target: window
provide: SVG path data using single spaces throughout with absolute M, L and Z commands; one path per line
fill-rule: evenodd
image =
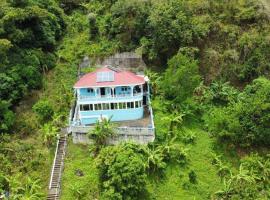
M 109 110 L 110 108 L 110 104 L 107 103 L 103 103 L 102 106 L 103 110 Z
M 95 106 L 94 105 L 95 109 L 96 110 L 101 110 L 101 104 L 94 104 Z
M 131 108 L 131 102 L 127 102 L 127 107 L 128 109 Z
M 93 93 L 95 91 L 91 88 L 87 88 L 87 92 L 89 93 Z
M 139 102 L 137 101 L 135 101 L 135 108 L 138 108 L 139 106 Z
M 101 82 L 114 81 L 114 72 L 110 71 L 106 72 L 97 72 L 96 82 Z
M 111 103 L 110 106 L 111 106 L 111 110 L 118 109 L 118 106 L 117 105 L 119 104 L 115 103 Z
M 123 104 L 125 103 L 119 103 L 119 109 L 123 109 L 124 108 Z
M 138 106 L 139 108 L 143 105 L 141 105 L 141 101 L 138 101 Z
M 134 108 L 134 102 L 131 102 L 131 108 Z
M 89 111 L 90 109 L 89 108 L 89 104 L 82 104 L 84 105 L 80 105 L 80 111 Z
M 111 106 L 111 110 L 112 110 L 116 109 L 114 107 L 114 103 L 111 103 L 110 108 Z
M 90 109 L 92 112 L 93 108 L 93 104 L 88 105 L 90 106 Z
M 126 102 L 121 102 L 123 103 L 119 103 L 119 109 L 126 109 L 127 107 Z
M 128 87 L 126 86 L 125 86 L 120 89 L 123 91 L 128 91 Z

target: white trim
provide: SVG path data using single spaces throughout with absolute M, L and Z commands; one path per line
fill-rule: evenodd
M 103 107 L 102 103 L 94 103 L 97 104 L 101 104 L 101 108 L 103 109 L 99 110 L 92 110 L 84 111 L 80 111 L 80 113 L 85 112 L 100 111 L 105 111 L 112 110 L 110 111 L 117 110 L 129 110 L 143 108 L 143 104 L 142 100 L 138 100 L 138 106 L 140 107 L 136 108 L 135 105 L 136 100 L 134 101 L 119 102 L 114 102 L 108 103 L 110 107 L 110 109 L 108 109 L 104 110 Z M 117 103 L 117 108 L 118 109 L 111 109 L 111 108 L 110 104 L 113 103 Z M 126 107 L 125 105 L 126 108 L 122 108 L 122 109 L 119 108 L 119 104 L 118 103 L 125 103 Z M 133 108 L 127 108 L 127 103 L 131 103 L 133 102 Z M 93 108 L 95 107 L 93 104 Z M 89 105 L 88 103 L 85 104 Z M 82 103 L 81 105 L 83 105 Z
M 100 118 L 100 115 L 90 115 L 88 116 L 84 116 L 80 117 L 83 119 L 84 118 Z M 81 111 L 84 112 L 89 112 L 87 111 Z
M 121 99 L 116 99 L 100 100 L 78 100 L 78 103 L 79 105 L 84 104 L 90 104 L 105 103 L 116 103 L 127 102 L 129 98 L 125 98 Z M 143 96 L 132 96 L 134 97 L 130 98 L 130 101 L 136 101 L 143 100 Z
M 102 86 L 104 85 L 94 86 L 89 86 L 77 87 L 73 87 L 74 89 L 89 88 L 89 87 L 93 88 L 108 87 L 113 87 L 128 86 L 132 86 L 141 85 L 145 84 L 146 81 L 145 81 L 141 83 L 137 83 L 122 85 L 106 85 Z

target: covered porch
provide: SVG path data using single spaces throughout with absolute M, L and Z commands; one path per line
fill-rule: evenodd
M 142 96 L 143 94 L 143 85 L 136 85 L 132 86 L 120 86 L 112 87 L 114 86 L 108 87 L 99 87 L 85 88 L 77 89 L 77 92 L 79 99 L 98 98 L 118 98 L 125 97 Z

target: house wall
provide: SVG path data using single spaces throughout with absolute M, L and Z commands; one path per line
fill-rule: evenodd
M 124 95 L 131 94 L 131 87 L 128 86 L 126 91 L 122 91 L 122 87 L 116 87 L 115 90 L 115 94 L 118 95 Z
M 124 95 L 131 94 L 132 92 L 132 91 L 130 86 L 117 86 L 119 87 L 115 87 L 115 94 L 118 95 Z M 80 88 L 79 90 L 79 94 L 82 96 L 91 96 L 89 97 L 95 96 L 95 92 L 93 91 L 94 92 L 89 92 L 88 93 L 87 88 Z M 112 94 L 111 93 L 111 89 L 112 88 L 108 87 L 106 89 L 106 95 Z M 100 93 L 100 89 L 98 87 L 97 89 L 97 95 L 101 94 Z M 121 88 L 126 87 L 128 88 L 124 91 L 121 90 L 123 89 Z
M 89 111 L 81 111 L 79 112 L 81 121 L 83 125 L 91 124 L 96 123 L 96 122 L 101 116 L 109 118 L 112 117 L 111 121 L 117 121 L 134 120 L 141 119 L 143 116 L 143 107 L 138 108 L 113 110 L 107 110 Z
M 87 88 L 81 88 L 79 92 L 81 94 L 79 95 L 86 96 L 95 96 L 95 93 L 93 89 L 93 92 L 89 92 L 88 93 Z

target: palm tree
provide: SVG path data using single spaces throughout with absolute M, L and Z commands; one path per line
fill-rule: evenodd
M 84 190 L 83 189 L 80 185 L 75 185 L 77 184 L 71 186 L 71 190 L 75 199 L 78 200 L 82 199 L 85 195 L 86 195 Z
M 43 140 L 43 141 L 48 147 L 53 144 L 53 143 L 57 136 L 57 133 L 58 129 L 56 127 L 49 123 L 45 123 L 41 129 Z
M 152 93 L 155 97 L 158 92 L 160 84 L 161 78 L 161 77 L 158 73 L 148 70 L 146 70 L 146 74 L 149 78 L 151 83 Z
M 222 162 L 220 158 L 222 157 L 219 155 L 213 154 L 212 157 L 213 155 L 213 159 L 212 164 L 216 166 L 218 170 L 218 174 L 221 178 L 221 180 L 225 178 L 226 176 L 231 175 L 232 175 L 229 167 Z
M 114 127 L 111 122 L 111 118 L 107 119 L 106 118 L 102 118 L 102 120 L 97 122 L 95 125 L 94 130 L 90 130 L 90 131 L 88 134 L 90 138 L 94 140 L 95 149 L 95 153 L 96 153 L 105 145 L 106 145 L 107 138 L 115 135 Z
M 232 196 L 233 190 L 231 186 L 231 181 L 225 181 L 224 179 L 223 185 L 224 185 L 223 189 L 219 190 L 216 192 L 215 192 L 214 196 L 219 197 L 217 198 L 221 198 L 225 200 L 226 199 L 230 199 L 231 194 Z
M 164 156 L 161 151 L 161 149 L 152 149 L 148 147 L 144 147 L 146 148 L 143 148 L 144 154 L 145 154 L 147 158 L 146 167 L 149 171 L 149 172 L 152 171 L 154 172 L 158 170 L 162 170 L 166 167 L 166 163 L 164 161 Z
M 250 171 L 244 168 L 243 164 L 241 164 L 239 168 L 239 172 L 235 175 L 234 174 L 231 178 L 231 182 L 236 186 L 239 186 L 240 188 L 244 187 L 245 183 L 255 183 L 255 179 L 257 178 L 255 175 L 250 173 Z
M 259 159 L 257 162 L 258 162 L 259 169 L 262 175 L 261 176 L 262 181 L 266 183 L 266 185 L 269 180 L 270 174 L 270 160 L 268 159 L 266 160 L 263 162 L 262 163 Z
M 12 193 L 11 197 L 13 197 L 10 199 L 19 200 L 38 200 L 44 198 L 44 197 L 43 193 L 39 192 L 41 191 L 40 180 L 36 179 L 37 180 L 32 180 L 32 179 L 28 177 L 23 187 L 21 186 L 17 187 L 13 189 L 12 188 Z
M 39 191 L 41 190 L 41 186 L 39 185 L 40 181 L 37 179 L 38 180 L 33 180 L 29 178 L 28 178 L 25 185 L 24 185 L 23 189 L 22 193 L 23 191 L 23 198 L 20 198 L 20 200 L 37 200 L 42 198 L 43 196 L 43 194 Z

